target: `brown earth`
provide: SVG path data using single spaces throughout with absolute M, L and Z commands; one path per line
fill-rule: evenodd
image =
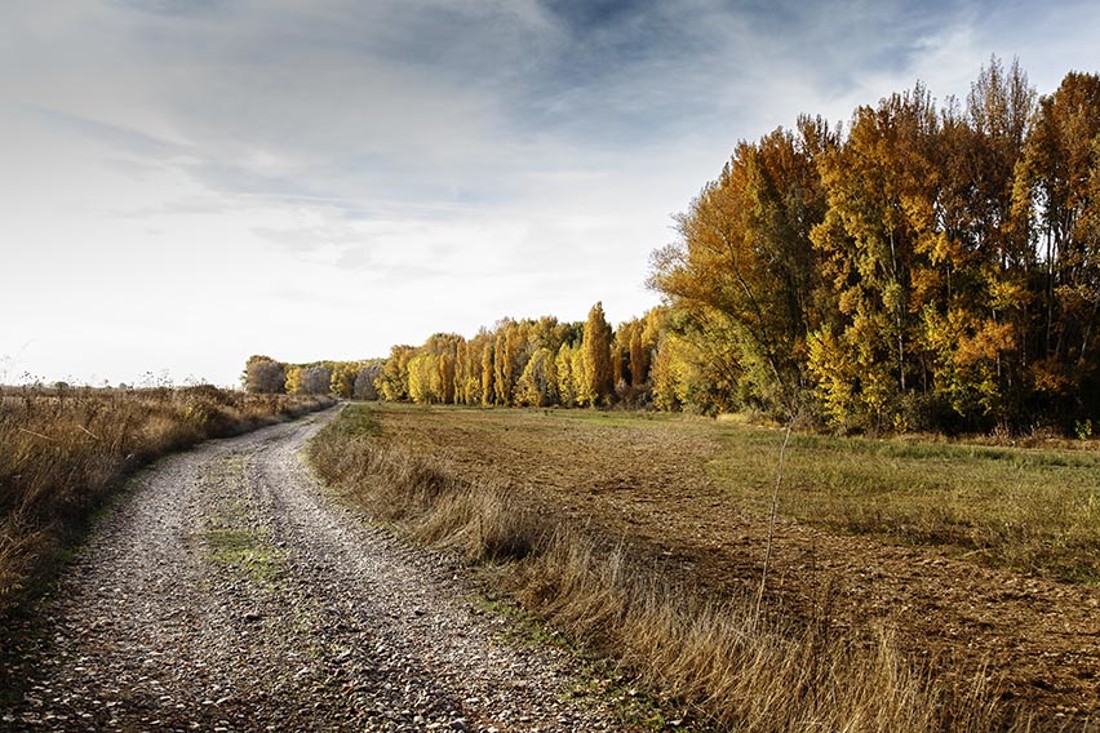
M 1062 722 L 1074 730 L 1091 730 L 1100 707 L 1100 588 L 1062 583 L 984 566 L 933 547 L 898 547 L 863 537 L 840 535 L 782 518 L 776 527 L 769 571 L 766 604 L 794 619 L 820 617 L 822 606 L 836 629 L 886 628 L 910 659 L 926 661 L 949 681 L 967 681 L 983 675 L 1003 699 L 1035 713 L 1041 730 Z M 503 484 L 542 504 L 683 572 L 684 577 L 714 592 L 755 593 L 759 587 L 767 545 L 768 517 L 716 485 L 705 468 L 721 449 L 704 422 L 633 421 L 579 419 L 550 412 L 388 409 L 380 414 L 384 439 L 431 453 L 462 478 L 475 482 Z

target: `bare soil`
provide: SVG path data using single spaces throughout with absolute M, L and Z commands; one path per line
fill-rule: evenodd
M 0 730 L 409 731 L 557 731 L 626 729 L 598 699 L 577 699 L 576 661 L 560 648 L 508 641 L 523 636 L 505 617 L 488 612 L 463 580 L 456 559 L 412 549 L 324 491 L 303 463 L 301 447 L 333 413 L 205 445 L 162 461 L 140 475 L 119 502 L 104 515 L 55 592 L 28 623 L 28 635 L 39 640 L 21 656 L 5 654 L 0 681 L 21 694 L 0 709 Z
M 900 547 L 865 538 L 835 534 L 786 519 L 775 528 L 766 604 L 793 618 L 819 616 L 823 605 L 837 630 L 882 627 L 892 632 L 900 648 L 913 660 L 926 661 L 937 673 L 964 684 L 983 675 L 1003 699 L 1034 713 L 1041 730 L 1064 724 L 1071 730 L 1093 730 L 1100 707 L 1100 588 L 1060 583 L 983 566 L 932 547 Z M 618 419 L 611 413 L 605 421 L 568 417 L 556 412 L 396 409 L 379 412 L 384 438 L 440 457 L 453 472 L 470 481 L 505 485 L 537 504 L 548 507 L 675 568 L 710 592 L 752 594 L 759 587 L 767 544 L 767 513 L 736 501 L 707 475 L 706 464 L 717 457 L 719 446 L 702 423 Z M 783 435 L 776 433 L 776 454 Z

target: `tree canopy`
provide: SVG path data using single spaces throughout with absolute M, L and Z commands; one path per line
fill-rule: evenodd
M 1052 94 L 1039 97 L 1017 62 L 1007 67 L 996 56 L 981 70 L 964 101 L 937 102 L 923 83 L 857 109 L 844 127 L 808 115 L 753 142 L 740 141 L 716 179 L 707 183 L 677 220 L 677 240 L 652 254 L 649 285 L 665 297 L 662 305 L 613 329 L 597 302 L 584 322 L 505 318 L 469 338 L 440 332 L 419 346 L 395 345 L 385 360 L 287 365 L 263 356 L 250 357 L 243 380 L 250 391 L 331 391 L 339 395 L 425 403 L 491 406 L 625 406 L 712 413 L 749 408 L 784 417 L 801 414 L 843 430 L 935 429 L 946 430 L 1026 429 L 1044 423 L 1070 430 L 1100 417 L 1100 76 L 1072 71 Z

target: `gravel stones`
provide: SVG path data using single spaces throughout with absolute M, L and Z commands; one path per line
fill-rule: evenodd
M 617 729 L 609 712 L 595 703 L 565 699 L 571 686 L 571 658 L 560 649 L 511 645 L 501 640 L 504 620 L 476 610 L 454 559 L 412 549 L 325 493 L 304 464 L 299 450 L 332 413 L 205 445 L 164 460 L 138 477 L 136 486 L 101 521 L 52 598 L 42 604 L 42 642 L 13 671 L 27 678 L 23 701 L 0 718 L 0 730 L 403 731 L 564 731 Z

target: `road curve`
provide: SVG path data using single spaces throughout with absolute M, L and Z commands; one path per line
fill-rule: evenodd
M 336 411 L 205 445 L 161 461 L 137 477 L 123 498 L 101 518 L 52 598 L 43 603 L 41 641 L 12 672 L 28 679 L 24 700 L 0 716 L 0 728 L 13 730 L 396 731 L 448 730 L 544 731 L 613 730 L 619 727 L 599 703 L 572 698 L 571 660 L 559 650 L 505 642 L 506 619 L 480 611 L 451 560 L 410 548 L 327 494 L 303 462 L 301 447 Z

